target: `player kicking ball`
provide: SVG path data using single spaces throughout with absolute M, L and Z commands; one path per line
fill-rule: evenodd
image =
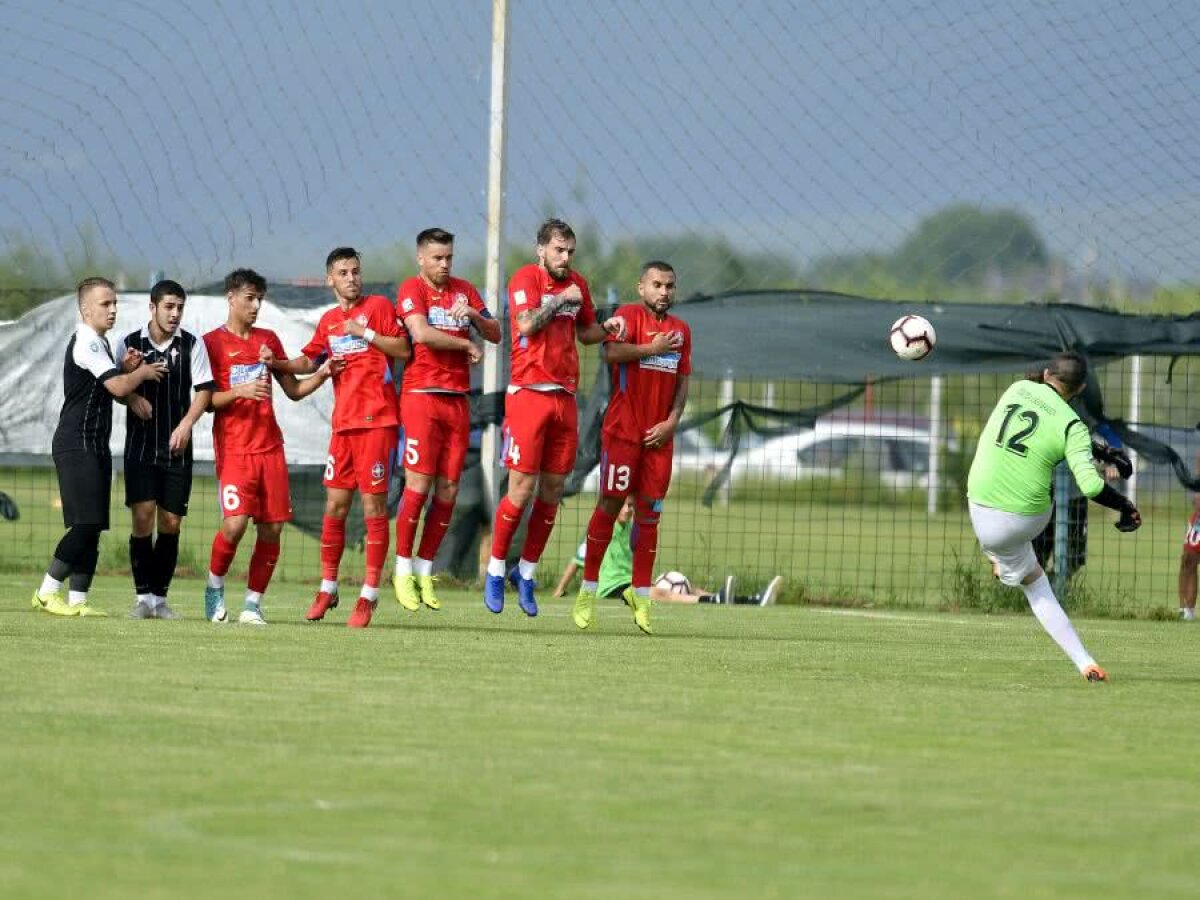
M 266 279 L 251 269 L 238 269 L 227 275 L 224 284 L 228 305 L 228 322 L 204 336 L 215 385 L 210 407 L 214 412 L 213 437 L 219 500 L 224 518 L 213 542 L 205 598 L 205 617 L 220 624 L 229 620 L 224 600 L 224 580 L 251 519 L 255 521 L 257 537 L 249 565 L 245 601 L 238 622 L 250 625 L 267 625 L 260 606 L 280 553 L 280 537 L 284 524 L 293 517 L 283 439 L 272 405 L 272 375 L 289 398 L 296 401 L 312 393 L 332 376 L 332 361 L 326 361 L 312 377 L 300 383 L 293 374 L 271 370 L 270 364 L 287 356 L 275 332 L 255 326 L 266 292 Z
M 671 478 L 674 434 L 686 404 L 690 371 L 691 339 L 689 325 L 669 313 L 676 296 L 676 274 L 671 264 L 656 260 L 644 264 L 637 288 L 641 303 L 621 306 L 615 314 L 625 322 L 625 335 L 619 340 L 609 337 L 602 349 L 611 377 L 611 395 L 603 426 L 600 471 L 600 497 L 588 526 L 582 583 L 573 608 L 573 621 L 582 630 L 594 625 L 600 569 L 613 535 L 615 521 L 627 496 L 634 497 L 634 510 L 632 583 L 621 595 L 640 631 L 653 634 L 650 621 L 652 580 L 656 554 L 659 518 Z
M 974 531 L 1000 582 L 1021 587 L 1038 622 L 1089 682 L 1104 682 L 1108 678 L 1083 645 L 1054 594 L 1049 580 L 1036 559 L 1032 540 L 1046 528 L 1051 515 L 1052 472 L 1065 459 L 1082 493 L 1097 503 L 1119 512 L 1118 531 L 1135 531 L 1142 523 L 1137 507 L 1101 479 L 1093 464 L 1093 448 L 1088 430 L 1068 403 L 1084 389 L 1087 376 L 1087 360 L 1078 353 L 1066 352 L 1054 356 L 1042 372 L 1011 385 L 1002 396 L 982 432 L 968 478 L 969 511 Z
M 455 236 L 441 228 L 430 228 L 417 235 L 418 276 L 406 280 L 399 288 L 396 312 L 413 338 L 413 358 L 404 371 L 402 414 L 405 435 L 403 457 L 406 484 L 396 522 L 395 595 L 401 607 L 416 612 L 423 603 L 428 609 L 441 609 L 432 573 L 433 561 L 450 524 L 469 443 L 470 425 L 469 401 L 470 366 L 482 360 L 482 351 L 470 338 L 472 327 L 491 344 L 501 341 L 501 324 L 491 316 L 472 283 L 451 276 Z M 431 491 L 434 497 L 425 515 L 424 526 L 415 561 L 412 553 L 422 512 Z
M 326 498 L 321 537 L 322 582 L 306 616 L 307 621 L 320 621 L 338 602 L 338 576 L 345 543 L 345 523 L 356 488 L 361 495 L 366 535 L 365 574 L 358 601 L 347 621 L 348 628 L 367 628 L 377 603 L 380 578 L 387 558 L 389 535 L 387 495 L 399 423 L 391 360 L 409 357 L 409 347 L 389 299 L 378 295 L 363 296 L 360 256 L 352 247 L 336 247 L 326 258 L 326 281 L 338 303 L 322 315 L 311 339 L 296 359 L 272 363 L 273 371 L 301 375 L 315 374 L 327 361 L 333 360 L 334 405 L 331 437 L 324 476 Z

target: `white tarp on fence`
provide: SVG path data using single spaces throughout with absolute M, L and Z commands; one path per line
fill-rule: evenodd
M 49 455 L 63 397 L 64 350 L 79 320 L 75 294 L 48 301 L 14 322 L 0 323 L 0 454 Z M 325 464 L 333 400 L 332 385 L 324 386 L 313 395 L 298 402 L 289 401 L 276 384 L 274 392 L 275 411 L 284 434 L 287 462 L 291 464 Z M 268 302 L 264 302 L 257 325 L 277 332 L 289 357 L 296 355 L 312 335 L 314 315 L 311 310 L 285 310 Z M 225 296 L 192 295 L 188 299 L 182 326 L 200 336 L 226 322 L 228 306 Z M 149 319 L 149 295 L 145 293 L 119 294 L 117 325 L 109 334 L 111 343 L 144 325 Z M 212 461 L 211 416 L 204 416 L 193 432 L 195 458 Z M 123 454 L 126 411 L 118 405 L 114 410 L 111 448 L 115 458 Z

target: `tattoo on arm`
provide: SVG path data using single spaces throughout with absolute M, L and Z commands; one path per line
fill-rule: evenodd
M 551 304 L 545 304 L 534 310 L 522 310 L 517 315 L 517 321 L 526 325 L 532 334 L 543 329 L 554 316 L 557 311 L 557 307 Z

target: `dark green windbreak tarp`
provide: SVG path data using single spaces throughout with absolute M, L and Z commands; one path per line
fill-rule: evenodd
M 1200 353 L 1200 317 L 1135 316 L 1070 304 L 990 304 L 888 301 L 813 291 L 736 292 L 692 298 L 675 307 L 693 330 L 693 371 L 708 377 L 725 376 L 854 384 L 870 379 L 910 378 L 943 374 L 1016 371 L 1066 348 L 1083 352 L 1094 362 L 1135 354 L 1171 356 Z M 915 363 L 897 359 L 886 342 L 892 323 L 906 312 L 924 316 L 936 327 L 938 348 L 928 360 Z

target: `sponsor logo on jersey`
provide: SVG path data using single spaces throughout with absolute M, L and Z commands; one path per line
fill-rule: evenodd
M 678 369 L 681 357 L 681 353 L 673 351 L 644 358 L 639 361 L 639 368 L 674 374 Z
M 401 304 L 402 310 L 407 313 L 412 312 L 415 307 L 414 301 L 410 298 L 404 298 Z
M 248 364 L 235 364 L 230 367 L 230 388 L 265 377 L 267 373 L 266 363 L 260 362 Z
M 527 298 L 524 290 L 517 290 L 513 296 L 513 305 L 518 307 L 525 306 L 527 302 Z
M 428 310 L 428 321 L 430 325 L 441 330 L 466 330 L 469 326 L 470 320 L 466 317 L 457 317 L 451 316 L 449 311 L 446 307 L 434 306 Z
M 335 335 L 329 337 L 330 350 L 335 357 L 365 352 L 369 346 L 365 338 L 352 335 Z

